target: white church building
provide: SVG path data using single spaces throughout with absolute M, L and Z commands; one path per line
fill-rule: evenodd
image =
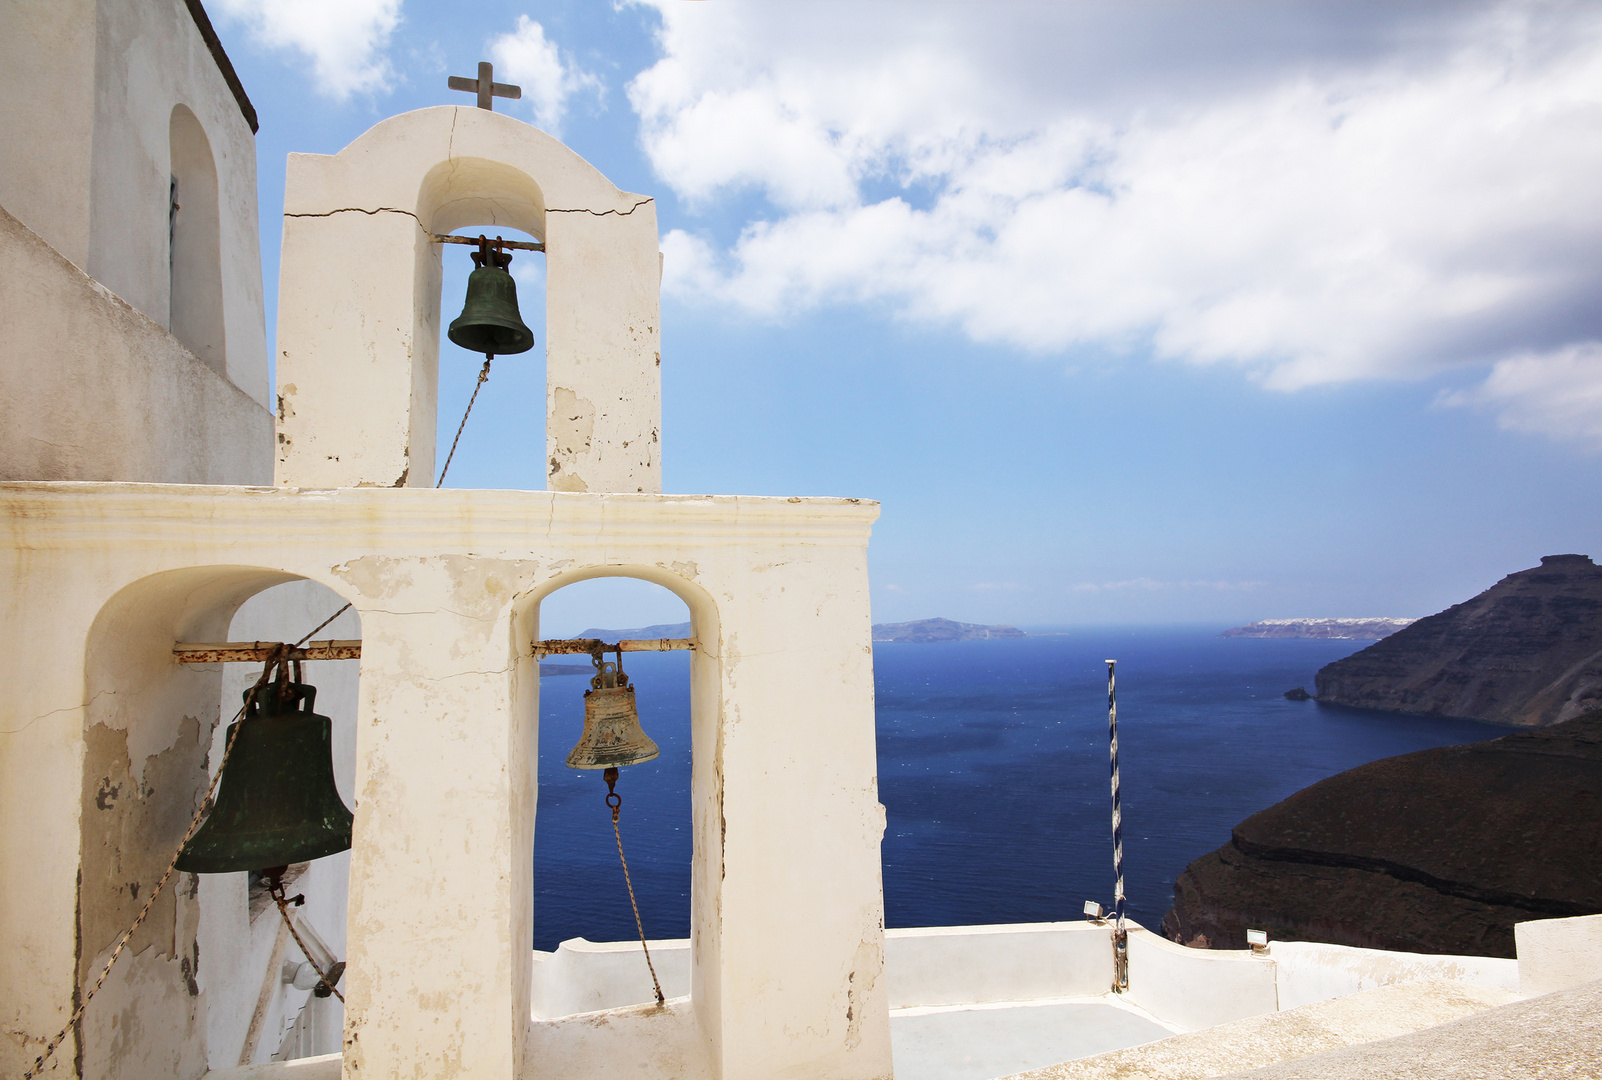
M 1602 919 L 1554 920 L 1519 927 L 1519 960 L 1421 956 L 1294 942 L 1238 953 L 1188 949 L 1132 927 L 1128 987 L 1115 992 L 1111 929 L 1064 896 L 1062 923 L 884 930 L 867 551 L 878 504 L 864 499 L 662 494 L 661 471 L 661 270 L 655 202 L 619 188 L 549 134 L 464 100 L 386 118 L 335 155 L 292 155 L 287 164 L 275 362 L 269 367 L 258 228 L 256 114 L 198 0 L 7 0 L 0 10 L 0 906 L 0 1075 L 152 1080 L 632 1077 L 641 1080 L 979 1080 L 1041 1069 L 1039 1076 L 1211 1077 L 1319 1054 L 1339 1054 L 1481 1022 L 1530 1028 L 1602 972 Z M 690 938 L 650 943 L 667 1001 L 657 1004 L 638 942 L 568 942 L 554 953 L 532 952 L 541 601 L 565 585 L 600 576 L 636 577 L 673 591 L 690 611 L 693 853 Z M 542 244 L 546 266 L 547 490 L 438 490 L 438 386 L 444 236 L 463 230 L 524 232 Z M 334 779 L 354 817 L 351 850 L 291 868 L 290 889 L 306 899 L 284 920 L 260 876 L 171 870 L 226 751 L 224 733 L 261 664 L 218 662 L 217 651 L 295 642 L 334 615 L 303 655 L 319 713 L 331 716 Z M 337 995 L 320 996 L 306 965 L 338 959 Z

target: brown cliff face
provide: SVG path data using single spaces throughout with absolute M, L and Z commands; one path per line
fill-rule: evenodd
M 1316 676 L 1316 697 L 1321 702 L 1419 714 L 1459 717 L 1533 727 L 1565 720 L 1602 706 L 1602 569 L 1582 554 L 1543 557 L 1541 566 L 1510 575 L 1473 599 L 1421 620 L 1348 657 L 1325 666 Z
M 1372 762 L 1315 784 L 1237 825 L 1230 843 L 1192 863 L 1176 882 L 1174 905 L 1161 923 L 1164 934 L 1181 943 L 1244 949 L 1246 928 L 1266 929 L 1272 938 L 1419 952 L 1513 957 L 1513 923 L 1532 919 L 1602 913 L 1602 710 L 1568 722 L 1481 743 L 1433 749 Z

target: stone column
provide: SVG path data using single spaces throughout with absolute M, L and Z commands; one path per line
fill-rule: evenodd
M 846 546 L 770 552 L 760 573 L 742 574 L 737 587 L 725 591 L 721 611 L 720 731 L 710 778 L 698 770 L 697 819 L 699 844 L 716 852 L 705 867 L 709 902 L 696 913 L 697 964 L 713 968 L 697 972 L 697 1012 L 710 1041 L 718 1080 L 764 1080 L 777 1076 L 804 1076 L 824 1080 L 874 1080 L 891 1076 L 887 986 L 884 981 L 880 844 L 885 820 L 877 796 L 871 648 L 864 549 Z
M 529 1012 L 527 913 L 532 886 L 529 837 L 533 827 L 530 745 L 514 720 L 509 611 L 492 611 L 484 618 L 449 609 L 453 576 L 484 584 L 482 576 L 433 560 L 362 559 L 351 565 L 350 578 L 385 594 L 362 601 L 363 648 L 357 745 L 356 800 L 348 920 L 348 987 L 343 1069 L 345 1080 L 456 1076 L 503 1080 L 520 1077 Z

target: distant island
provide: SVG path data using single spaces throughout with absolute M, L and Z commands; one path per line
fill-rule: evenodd
M 1026 637 L 1024 632 L 1010 625 L 987 625 L 963 623 L 943 618 L 933 618 L 900 623 L 872 625 L 872 640 L 876 642 L 923 643 Z M 690 637 L 692 624 L 684 622 L 672 624 L 658 624 L 628 629 L 588 628 L 571 636 L 577 639 L 597 639 L 605 641 L 634 640 Z
M 609 642 L 616 642 L 622 640 L 641 640 L 687 638 L 691 635 L 691 622 L 682 622 L 671 624 L 654 624 L 649 626 L 625 629 L 588 628 L 571 636 L 575 639 L 597 639 Z
M 1223 631 L 1220 636 L 1232 638 L 1286 638 L 1376 640 L 1385 638 L 1418 620 L 1407 618 L 1373 617 L 1369 618 L 1317 618 L 1264 620 Z
M 873 624 L 872 629 L 872 640 L 876 642 L 927 643 L 986 639 L 1019 638 L 1027 636 L 1024 632 L 1010 625 L 998 625 L 992 626 L 962 623 L 941 617 L 908 622 L 888 624 Z

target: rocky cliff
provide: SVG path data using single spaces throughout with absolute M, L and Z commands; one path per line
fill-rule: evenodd
M 1415 952 L 1513 956 L 1513 923 L 1532 919 L 1602 913 L 1602 710 L 1568 722 L 1481 743 L 1433 749 L 1376 761 L 1326 779 L 1247 819 L 1234 829 L 1230 843 L 1190 864 L 1175 884 L 1175 903 L 1162 922 L 1163 933 L 1182 944 L 1244 949 L 1246 928 L 1267 930 L 1271 937 Z
M 1321 702 L 1419 714 L 1452 716 L 1527 726 L 1558 722 L 1602 706 L 1602 569 L 1584 555 L 1556 555 L 1543 558 L 1539 567 L 1512 574 L 1474 598 L 1416 622 L 1349 657 L 1327 665 L 1316 676 L 1316 697 Z

